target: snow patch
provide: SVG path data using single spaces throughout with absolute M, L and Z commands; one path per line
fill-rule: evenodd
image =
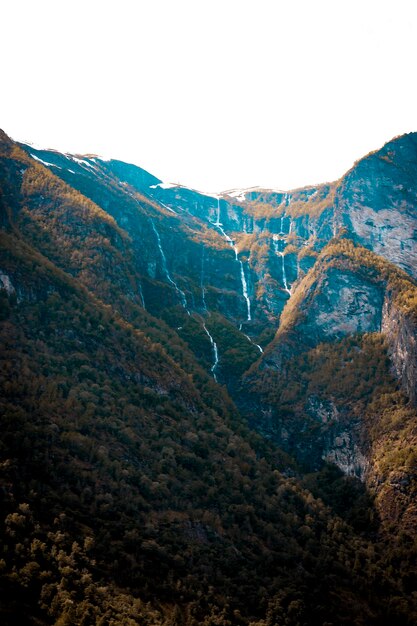
M 237 189 L 239 190 L 234 190 L 227 193 L 227 195 L 228 195 L 238 201 L 241 202 L 245 201 L 246 197 L 246 192 L 245 190 Z
M 169 189 L 175 188 L 180 189 L 185 189 L 199 194 L 207 197 L 217 199 L 221 199 L 224 194 L 220 194 L 213 192 L 207 192 L 199 190 L 177 183 L 162 182 L 157 184 L 148 186 L 151 189 L 155 189 L 159 188 L 164 190 Z
M 113 159 L 109 157 L 105 157 L 101 155 L 98 155 L 93 158 L 89 159 L 95 163 L 104 162 L 109 162 Z
M 150 189 L 157 189 L 155 188 L 168 189 L 177 187 L 180 185 L 173 183 L 162 182 L 157 184 L 149 186 Z
M 43 165 L 49 167 L 54 167 L 58 169 L 62 169 L 61 167 L 56 165 L 57 164 L 50 163 L 41 159 L 35 155 L 31 153 L 32 158 L 39 162 Z
M 86 166 L 92 169 L 96 170 L 96 167 L 84 159 L 79 159 L 79 158 L 74 156 L 74 155 L 67 154 L 66 156 L 70 158 L 70 159 L 74 161 L 81 166 Z

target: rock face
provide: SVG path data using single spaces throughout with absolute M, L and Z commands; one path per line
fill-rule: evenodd
M 273 426 L 269 432 L 270 436 L 279 438 L 280 443 L 285 449 L 294 454 L 301 464 L 310 470 L 318 470 L 321 466 L 323 461 L 336 465 L 345 475 L 365 480 L 370 462 L 364 450 L 364 440 L 360 420 L 348 410 L 338 407 L 331 398 L 321 397 L 315 394 L 306 396 L 302 409 L 305 417 L 299 420 L 295 419 L 292 423 L 281 422 L 279 417 L 273 417 L 273 410 L 270 411 L 269 419 Z
M 335 464 L 344 474 L 364 480 L 370 462 L 362 449 L 361 422 L 347 411 L 340 410 L 332 400 L 319 399 L 315 396 L 311 396 L 307 399 L 306 406 L 309 415 L 320 424 L 323 434 L 321 444 L 321 460 Z
M 347 228 L 357 241 L 401 267 L 411 275 L 417 278 L 417 189 L 415 183 L 417 179 L 417 133 L 412 133 L 386 144 L 381 150 L 363 159 L 344 177 L 338 193 L 337 218 L 338 224 Z
M 417 325 L 415 316 L 405 313 L 396 303 L 392 293 L 388 293 L 385 298 L 383 307 L 382 326 L 382 332 L 386 335 L 389 346 L 389 351 L 396 377 L 401 381 L 402 385 L 413 404 L 417 404 Z
M 100 272 L 71 265 L 77 255 L 65 255 L 80 227 L 65 214 L 60 218 L 66 240 L 61 261 L 62 267 L 70 266 L 101 299 L 118 297 L 123 310 L 126 298 L 135 305 L 144 306 L 150 314 L 161 318 L 188 343 L 208 371 L 212 371 L 215 345 L 218 377 L 237 393 L 237 378 L 230 375 L 233 361 L 241 372 L 262 355 L 258 371 L 282 371 L 291 359 L 324 343 L 335 343 L 349 337 L 381 332 L 386 336 L 395 374 L 413 403 L 416 399 L 416 330 L 413 318 L 397 306 L 378 270 L 336 258 L 320 267 L 317 260 L 341 235 L 403 268 L 410 276 L 417 276 L 417 133 L 398 138 L 360 161 L 339 181 L 287 192 L 261 189 L 237 190 L 212 196 L 176 185 L 165 184 L 141 168 L 116 161 L 103 161 L 96 157 L 79 157 L 24 147 L 35 159 L 111 217 L 104 230 L 91 222 L 88 242 Z M 303 432 L 302 445 L 317 462 L 321 459 L 331 460 L 347 473 L 365 476 L 368 450 L 358 417 L 340 409 L 331 398 L 309 396 L 303 409 L 315 428 L 314 438 L 310 426 Z M 15 209 L 27 236 L 35 242 L 39 220 L 50 220 L 50 238 L 56 238 L 57 210 L 32 194 L 28 213 L 22 212 L 17 201 Z M 282 422 L 279 428 L 282 441 L 301 450 L 296 428 Z M 97 278 L 107 268 L 113 291 Z M 263 415 L 269 415 L 268 406 L 262 406 Z M 42 253 L 49 254 L 44 241 Z M 92 236 L 98 231 L 100 242 Z
M 246 328 L 251 336 L 261 333 L 270 324 L 278 325 L 283 308 L 294 286 L 313 266 L 317 255 L 339 231 L 347 231 L 353 239 L 395 263 L 412 275 L 417 275 L 417 198 L 414 182 L 417 176 L 417 134 L 409 134 L 389 143 L 379 151 L 360 160 L 345 177 L 335 183 L 303 188 L 289 192 L 258 189 L 226 192 L 217 196 L 212 196 L 176 185 L 165 184 L 141 168 L 116 161 L 103 161 L 96 157 L 77 157 L 25 147 L 28 152 L 48 165 L 52 172 L 90 198 L 112 216 L 132 239 L 132 248 L 137 268 L 144 276 L 142 287 L 144 297 L 159 315 L 161 308 L 153 294 L 152 280 L 166 282 L 165 291 L 173 290 L 167 301 L 175 302 L 175 291 L 164 273 L 149 219 L 153 219 L 158 228 L 170 273 L 186 296 L 189 308 L 204 312 L 201 294 L 202 271 L 210 297 L 210 306 L 238 325 L 250 321 Z M 236 245 L 243 263 L 248 292 L 252 307 L 251 320 L 245 320 L 245 300 L 242 289 L 240 269 L 228 239 Z M 284 256 L 285 281 L 283 275 L 281 252 Z M 202 259 L 202 245 L 204 249 L 204 263 Z
M 402 553 L 398 541 L 382 589 L 402 575 L 386 602 L 402 611 L 415 571 L 415 553 L 408 553 L 417 529 L 417 303 L 416 270 L 416 134 L 398 139 L 355 165 L 341 181 L 287 192 L 257 189 L 210 195 L 165 183 L 140 168 L 119 162 L 20 147 L 0 133 L 0 265 L 1 401 L 6 413 L 2 495 L 10 499 L 8 546 L 16 543 L 16 559 L 7 564 L 7 585 L 20 576 L 25 591 L 39 559 L 49 571 L 39 571 L 42 606 L 61 605 L 51 597 L 55 588 L 68 608 L 67 584 L 89 576 L 78 540 L 67 533 L 93 525 L 100 542 L 97 587 L 88 584 L 86 611 L 90 619 L 91 598 L 100 596 L 106 567 L 120 590 L 162 590 L 156 605 L 164 607 L 164 623 L 325 623 L 414 623 L 384 614 L 375 622 L 376 604 L 360 617 L 349 612 L 358 587 L 366 598 L 380 597 L 356 581 L 357 571 L 379 577 L 385 565 L 380 556 L 392 534 L 406 536 Z M 51 526 L 32 542 L 23 523 L 38 528 L 25 503 L 38 499 L 44 521 L 51 510 Z M 62 584 L 62 565 L 36 551 L 53 537 L 52 556 L 81 559 Z M 382 521 L 384 544 L 372 545 L 379 529 L 367 522 L 373 515 Z M 320 598 L 320 612 L 312 617 L 307 598 Z M 328 613 L 332 597 L 337 606 L 345 598 L 341 613 Z M 175 614 L 161 599 L 178 598 Z M 327 580 L 316 576 L 334 565 Z M 63 544 L 58 518 L 69 538 Z M 67 613 L 71 623 L 79 623 L 78 614 Z M 308 586 L 317 579 L 322 588 Z
M 4 272 L 0 271 L 0 288 L 4 289 L 9 296 L 14 294 L 15 293 L 15 289 L 9 276 L 9 275 Z
M 306 336 L 308 342 L 328 341 L 357 333 L 376 332 L 381 329 L 382 294 L 380 288 L 359 275 L 352 272 L 342 271 L 336 268 L 332 268 L 313 286 L 315 296 L 311 295 L 311 302 L 302 325 L 302 334 Z
M 284 312 L 280 329 L 249 377 L 254 377 L 256 390 L 261 390 L 262 402 L 269 406 L 268 411 L 263 413 L 267 433 L 307 466 L 317 469 L 322 460 L 334 463 L 347 475 L 373 481 L 376 450 L 387 433 L 376 434 L 375 417 L 367 406 L 381 393 L 380 403 L 387 416 L 390 412 L 387 389 L 392 389 L 393 399 L 396 392 L 389 377 L 386 349 L 391 360 L 391 369 L 411 402 L 416 403 L 417 357 L 417 328 L 415 312 L 410 302 L 416 302 L 417 290 L 413 280 L 376 255 L 346 240 L 342 240 L 325 248 L 312 271 L 296 286 Z M 381 345 L 362 343 L 361 337 L 383 337 Z M 325 354 L 334 365 L 334 373 L 326 363 Z M 276 385 L 275 395 L 269 390 Z M 348 345 L 351 337 L 355 344 Z
M 347 263 L 337 263 L 324 257 L 312 274 L 306 277 L 294 290 L 294 304 L 290 301 L 284 313 L 284 320 L 275 339 L 265 352 L 260 367 L 273 367 L 279 370 L 284 366 L 286 360 L 293 355 L 314 347 L 323 342 L 338 341 L 344 337 L 358 334 L 380 332 L 384 297 L 384 288 L 372 274 L 360 267 L 353 268 Z
M 369 465 L 369 460 L 362 451 L 357 441 L 356 433 L 352 433 L 352 426 L 348 425 L 346 430 L 341 431 L 337 436 L 329 439 L 328 444 L 323 450 L 322 459 L 326 461 L 335 464 L 346 476 L 354 476 L 362 480 L 366 478 L 366 472 Z

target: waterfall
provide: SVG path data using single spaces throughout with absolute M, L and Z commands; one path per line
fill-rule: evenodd
M 154 222 L 151 219 L 150 221 L 157 240 L 157 244 L 160 252 L 162 263 L 162 267 L 166 277 L 168 281 L 174 288 L 179 296 L 182 305 L 190 316 L 190 312 L 187 307 L 187 303 L 185 294 L 178 286 L 172 278 L 170 274 L 167 266 L 166 257 L 163 250 L 159 233 L 155 226 Z
M 285 266 L 285 262 L 284 260 L 285 256 L 283 252 L 279 251 L 278 250 L 278 254 L 281 256 L 282 262 L 282 278 L 285 291 L 290 295 L 291 295 L 291 292 L 289 288 L 288 287 L 286 275 Z
M 283 228 L 284 228 L 283 224 L 284 216 L 285 218 L 285 213 L 283 213 L 280 219 L 280 234 L 284 235 L 285 234 Z
M 141 283 L 138 283 L 138 289 L 139 293 L 142 303 L 142 308 L 146 310 L 145 302 L 143 292 Z
M 263 353 L 263 351 L 262 347 L 258 344 L 257 344 L 246 334 L 243 335 L 248 339 L 248 340 L 251 344 L 258 348 L 258 349 L 260 353 Z M 240 329 L 241 331 L 241 328 Z
M 285 256 L 283 252 L 279 250 L 279 244 L 277 235 L 273 235 L 273 245 L 275 253 L 281 257 L 282 261 L 282 280 L 285 291 L 291 296 L 291 292 L 288 286 L 285 267 L 285 262 L 284 258 Z
M 291 234 L 292 230 L 292 220 L 290 216 L 289 227 L 289 233 L 287 234 Z
M 300 262 L 299 255 L 297 255 L 297 280 L 299 279 L 300 273 L 301 272 L 300 267 Z
M 334 239 L 337 235 L 337 231 L 336 216 L 335 211 L 333 211 L 333 212 L 332 225 L 333 235 Z
M 231 247 L 234 247 L 234 243 L 232 239 L 227 235 L 221 225 L 222 224 L 213 224 L 218 227 L 223 236 Z
M 215 226 L 219 227 L 221 226 L 220 217 L 220 200 L 221 199 L 217 198 L 217 216 L 215 224 Z
M 203 323 L 203 328 L 207 335 L 210 341 L 213 351 L 214 361 L 213 365 L 210 370 L 213 375 L 214 380 L 217 382 L 217 378 L 215 372 L 216 369 L 219 361 L 218 350 L 217 345 L 212 336 L 208 330 L 204 322 Z
M 242 288 L 242 293 L 247 305 L 247 321 L 251 321 L 251 306 L 250 299 L 248 293 L 247 283 L 245 275 L 242 261 L 239 259 L 237 247 L 234 242 L 227 234 L 224 230 L 219 220 L 220 218 L 220 209 L 219 198 L 218 201 L 218 205 L 217 222 L 212 224 L 217 227 L 229 245 L 234 249 L 235 255 L 235 260 L 239 263 L 240 267 L 240 276 Z
M 235 260 L 239 263 L 240 267 L 240 272 L 242 288 L 243 297 L 245 298 L 247 307 L 247 321 L 251 321 L 251 305 L 250 300 L 248 294 L 247 283 L 245 275 L 242 261 L 238 257 L 237 245 L 233 246 L 235 253 Z
M 278 235 L 274 234 L 272 240 L 272 242 L 275 254 L 279 254 L 279 246 Z

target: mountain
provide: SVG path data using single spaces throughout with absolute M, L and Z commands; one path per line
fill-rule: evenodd
M 165 183 L 139 167 L 90 155 L 70 155 L 17 143 L 0 133 L 0 190 L 1 478 L 2 509 L 1 614 L 3 624 L 151 624 L 178 625 L 414 624 L 417 618 L 416 521 L 417 436 L 416 403 L 417 355 L 417 133 L 401 136 L 356 163 L 340 181 L 286 192 L 254 188 L 211 195 Z

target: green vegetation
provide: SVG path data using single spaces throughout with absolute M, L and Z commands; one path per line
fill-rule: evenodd
M 259 368 L 260 350 L 237 328 L 242 297 L 233 253 L 218 234 L 189 213 L 181 219 L 129 185 L 126 193 L 105 165 L 75 175 L 78 189 L 64 183 L 2 135 L 0 139 L 1 168 L 0 303 L 0 477 L 2 512 L 0 523 L 0 620 L 7 626 L 18 625 L 281 626 L 309 625 L 408 626 L 417 622 L 415 519 L 416 414 L 390 374 L 385 341 L 380 334 L 361 335 L 293 354 L 281 372 Z M 341 263 L 385 283 L 407 315 L 415 305 L 415 287 L 405 275 L 349 241 L 333 241 L 298 287 L 285 312 L 277 341 L 295 326 L 297 312 L 291 301 L 301 302 L 316 285 L 321 268 Z M 321 402 L 339 415 L 371 450 L 370 492 L 353 477 L 346 478 L 332 465 L 314 464 L 321 426 L 311 413 L 311 402 Z M 253 272 L 269 263 L 270 235 L 242 237 L 237 241 L 242 258 Z M 275 329 L 262 321 L 247 325 L 263 347 L 271 340 Z M 202 321 L 218 345 L 218 385 L 210 374 L 214 354 Z M 258 287 L 260 296 L 269 297 L 276 281 L 270 275 Z M 165 253 L 158 250 L 149 219 L 155 219 Z M 287 433 L 286 451 L 273 442 L 279 428 Z M 278 208 L 255 205 L 250 209 L 266 218 Z M 183 290 L 192 314 L 181 303 L 173 281 Z M 315 199 L 327 203 L 330 190 Z M 338 421 L 329 419 L 326 436 Z
M 330 504 L 336 513 L 345 515 L 349 522 L 372 529 L 372 524 L 363 524 L 364 517 L 369 522 L 378 515 L 386 531 L 395 526 L 411 537 L 415 536 L 417 483 L 415 473 L 417 465 L 417 411 L 410 404 L 390 372 L 390 364 L 384 337 L 379 334 L 366 334 L 361 336 L 347 338 L 337 343 L 323 343 L 286 361 L 285 370 L 279 372 L 269 369 L 261 370 L 252 380 L 252 392 L 261 396 L 261 403 L 272 408 L 274 429 L 278 432 L 282 427 L 298 436 L 288 438 L 287 451 L 293 454 L 308 468 L 320 462 L 320 457 L 307 453 L 311 439 L 316 439 L 318 452 L 329 437 L 334 437 L 348 429 L 369 453 L 368 481 L 375 501 L 367 500 L 367 508 L 358 512 L 356 501 L 352 509 L 341 510 L 336 494 L 338 489 L 346 488 L 345 481 L 336 475 L 336 485 L 333 478 L 324 490 L 317 487 L 317 476 L 306 483 L 311 490 Z M 313 406 L 318 406 L 323 422 L 318 433 L 317 409 L 312 411 Z M 396 490 L 399 485 L 407 485 L 399 498 Z
M 211 404 L 202 401 L 196 389 L 161 349 L 98 303 L 70 279 L 25 252 L 17 261 L 28 294 L 37 291 L 37 298 L 10 305 L 10 314 L 2 328 L 2 351 L 3 478 L 6 489 L 3 583 L 8 590 L 6 613 L 14 610 L 21 592 L 28 606 L 37 606 L 42 619 L 56 623 L 93 623 L 99 619 L 126 619 L 144 606 L 143 619 L 173 619 L 176 610 L 184 623 L 195 624 L 210 620 L 252 623 L 266 615 L 292 615 L 294 598 L 298 598 L 298 616 L 314 614 L 314 624 L 333 613 L 339 620 L 340 608 L 331 593 L 346 593 L 354 605 L 342 608 L 352 616 L 367 613 L 366 594 L 359 598 L 355 590 L 358 583 L 348 568 L 356 553 L 368 550 L 346 525 L 331 519 L 326 509 L 293 481 L 284 478 L 276 469 L 284 469 L 282 455 L 248 431 L 225 396 L 213 395 Z M 16 245 L 13 241 L 1 263 L 12 274 Z M 341 535 L 348 551 L 339 558 Z M 320 596 L 326 606 L 317 606 L 314 598 Z M 361 587 L 370 588 L 361 573 Z
M 296 325 L 303 316 L 303 311 L 308 303 L 314 296 L 315 291 L 320 289 L 320 279 L 331 267 L 338 268 L 363 275 L 370 281 L 379 284 L 389 291 L 393 292 L 393 301 L 401 307 L 405 313 L 410 314 L 417 320 L 417 288 L 414 281 L 403 271 L 396 267 L 380 256 L 348 239 L 334 239 L 325 247 L 318 257 L 317 261 L 311 271 L 304 277 L 293 296 L 289 301 L 282 314 L 277 337 L 281 337 Z
M 292 217 L 296 217 L 304 215 L 308 215 L 311 217 L 319 217 L 325 210 L 333 208 L 337 193 L 340 181 L 334 182 L 319 186 L 316 191 L 312 194 L 307 195 L 305 192 L 295 191 L 291 193 L 292 197 L 290 206 L 288 208 L 288 212 Z

